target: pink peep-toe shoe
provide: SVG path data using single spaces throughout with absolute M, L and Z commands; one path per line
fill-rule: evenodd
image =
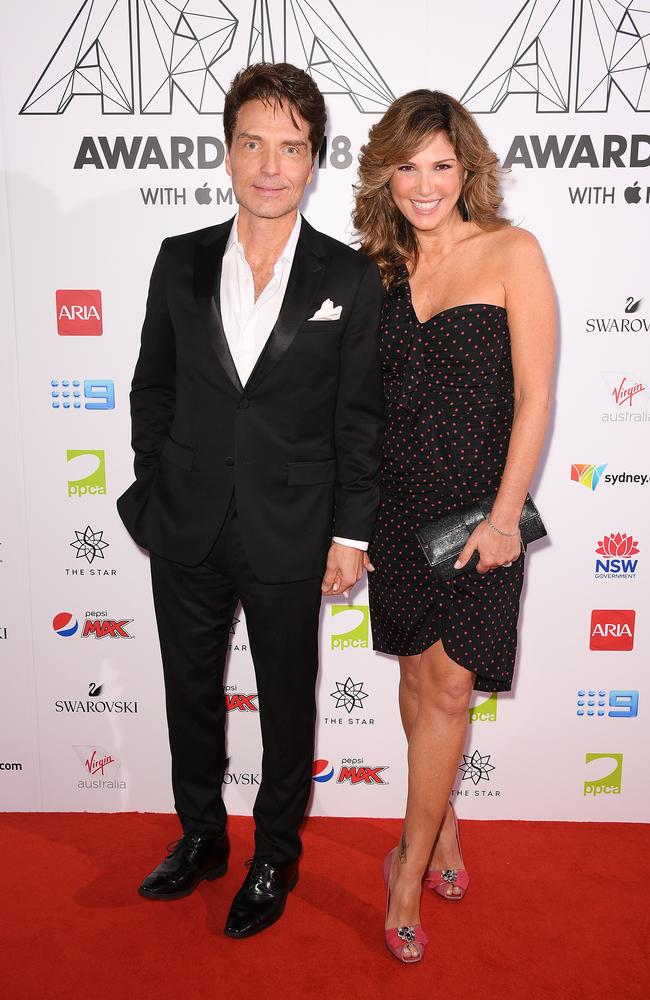
M 469 874 L 465 868 L 457 869 L 429 869 L 425 877 L 425 885 L 446 901 L 460 901 L 464 896 L 469 884 Z M 456 839 L 459 853 L 462 857 L 460 843 L 458 822 L 455 811 L 452 806 Z M 461 892 L 449 894 L 450 885 L 458 888 Z
M 428 939 L 421 925 L 422 924 L 385 929 L 385 942 L 388 949 L 395 958 L 405 964 L 413 964 L 422 960 Z M 389 883 L 392 860 L 396 848 L 393 848 L 387 855 L 383 863 L 383 875 L 387 893 L 386 915 L 388 914 L 390 903 L 390 892 Z M 403 954 L 406 945 L 414 946 L 417 950 L 417 955 Z

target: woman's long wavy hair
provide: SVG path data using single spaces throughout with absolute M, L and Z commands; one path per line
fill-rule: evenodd
M 418 246 L 414 229 L 394 203 L 388 183 L 396 167 L 405 162 L 436 133 L 444 132 L 454 149 L 459 163 L 468 172 L 457 204 L 464 220 L 469 219 L 485 230 L 494 230 L 510 224 L 500 213 L 502 198 L 498 160 L 471 114 L 458 101 L 443 92 L 421 89 L 407 93 L 393 102 L 379 122 L 371 128 L 368 142 L 362 147 L 359 159 L 359 181 L 355 188 L 356 203 L 353 221 L 361 242 L 361 249 L 378 263 L 384 287 L 388 288 L 394 283 L 399 266 L 409 263 L 414 268 L 418 258 Z

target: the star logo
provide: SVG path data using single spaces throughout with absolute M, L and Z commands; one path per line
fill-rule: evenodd
M 95 558 L 105 559 L 103 551 L 109 545 L 103 539 L 103 531 L 94 532 L 89 525 L 83 532 L 75 531 L 76 540 L 69 544 L 76 549 L 76 559 L 85 558 L 91 565 Z
M 363 691 L 363 683 L 354 683 L 349 676 L 344 683 L 336 681 L 336 691 L 332 692 L 330 696 L 336 700 L 336 708 L 344 708 L 350 714 L 354 708 L 363 708 L 363 700 L 367 698 L 368 694 Z
M 234 635 L 236 630 L 236 625 L 239 623 L 240 619 L 236 618 L 234 618 L 231 623 L 230 630 L 230 634 Z
M 459 769 L 464 772 L 462 780 L 470 779 L 476 785 L 482 780 L 490 781 L 489 773 L 495 769 L 494 766 L 489 763 L 491 754 L 482 756 L 477 750 L 470 756 L 463 754 L 463 761 Z

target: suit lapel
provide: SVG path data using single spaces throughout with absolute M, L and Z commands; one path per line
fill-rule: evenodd
M 303 218 L 298 242 L 282 306 L 276 323 L 245 386 L 245 391 L 249 393 L 255 390 L 260 383 L 284 355 L 293 342 L 300 326 L 308 317 L 308 312 L 317 293 L 324 273 L 327 254 L 321 236 Z
M 223 326 L 220 301 L 221 272 L 224 252 L 232 224 L 232 219 L 219 228 L 215 235 L 209 242 L 196 244 L 194 266 L 194 294 L 200 313 L 208 329 L 212 346 L 230 382 L 239 393 L 244 392 L 228 345 Z

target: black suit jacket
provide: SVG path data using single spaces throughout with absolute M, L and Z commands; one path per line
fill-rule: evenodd
M 376 517 L 383 409 L 378 340 L 381 288 L 377 267 L 367 257 L 314 230 L 304 219 L 280 316 L 245 387 L 240 383 L 224 334 L 219 303 L 221 263 L 232 222 L 164 240 L 152 273 L 140 350 L 130 395 L 136 482 L 118 499 L 118 511 L 134 540 L 152 552 L 186 565 L 197 565 L 206 557 L 219 532 L 234 489 L 247 557 L 254 572 L 263 582 L 287 582 L 321 574 L 332 535 L 369 540 Z M 343 307 L 339 321 L 308 321 L 326 298 Z

